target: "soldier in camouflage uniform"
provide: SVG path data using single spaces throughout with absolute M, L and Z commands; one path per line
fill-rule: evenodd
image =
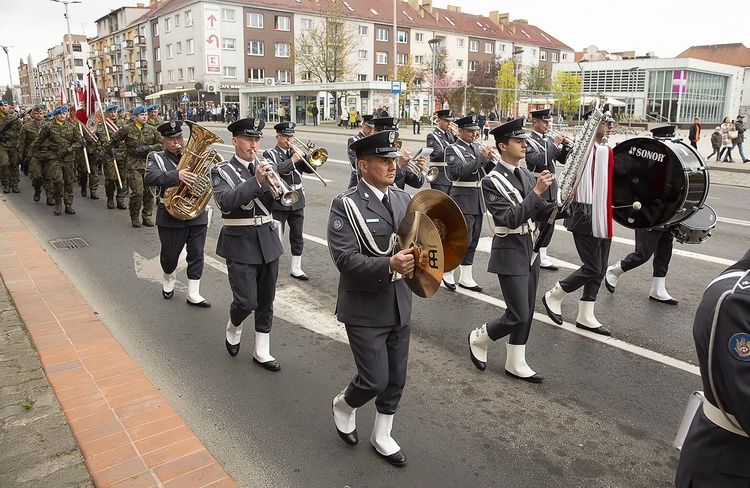
M 117 119 L 119 123 L 120 127 L 124 126 L 126 123 L 130 121 L 130 120 L 124 107 L 119 107 L 117 110 Z
M 64 106 L 58 106 L 51 114 L 54 118 L 44 124 L 31 146 L 31 151 L 40 157 L 44 157 L 50 165 L 49 169 L 53 183 L 53 197 L 55 201 L 53 215 L 60 215 L 62 211 L 62 204 L 64 200 L 66 214 L 76 214 L 72 206 L 73 198 L 72 184 L 74 169 L 75 153 L 82 151 L 82 138 L 75 125 L 67 121 L 68 115 L 68 109 Z
M 24 124 L 19 135 L 19 152 L 21 155 L 24 166 L 28 165 L 31 176 L 34 193 L 33 200 L 38 203 L 40 200 L 42 185 L 44 187 L 47 198 L 48 205 L 54 205 L 54 200 L 52 197 L 52 183 L 48 162 L 31 151 L 31 145 L 40 131 L 44 123 L 43 118 L 47 111 L 43 105 L 37 105 L 32 110 L 31 115 L 31 119 Z
M 111 150 L 105 149 L 108 141 L 116 131 L 123 127 L 117 117 L 117 105 L 111 104 L 106 107 L 105 117 L 105 121 L 98 126 L 96 134 L 99 140 L 100 148 L 98 153 L 103 159 L 105 182 L 105 190 L 107 198 L 107 208 L 111 209 L 115 209 L 115 195 L 117 192 L 117 204 L 118 208 L 125 209 L 124 199 L 127 193 L 127 185 L 126 156 L 124 147 L 121 143 Z M 123 189 L 119 188 L 113 160 L 116 160 Z M 107 135 L 107 127 L 109 134 L 109 139 Z
M 146 107 L 148 115 L 147 123 L 155 127 L 155 128 L 161 125 L 164 121 L 158 116 L 159 108 L 157 104 L 153 104 Z
M 95 200 L 99 199 L 97 192 L 99 180 L 98 163 L 95 153 L 98 148 L 99 142 L 93 138 L 91 134 L 86 128 L 82 127 L 82 133 L 77 126 L 76 128 L 82 136 L 83 150 L 77 153 L 75 159 L 79 185 L 81 186 L 81 196 L 87 197 L 87 184 L 90 190 L 91 198 Z M 84 154 L 84 150 L 88 156 L 90 174 L 87 170 L 86 161 Z M 74 124 L 78 123 L 74 120 Z
M 154 203 L 154 196 L 146 186 L 144 180 L 147 154 L 151 151 L 161 151 L 163 147 L 161 137 L 154 127 L 148 124 L 146 108 L 138 105 L 132 112 L 134 117 L 132 124 L 128 124 L 113 135 L 109 147 L 114 147 L 118 144 L 124 142 L 127 158 L 127 173 L 128 185 L 131 191 L 129 205 L 132 227 L 141 227 L 141 218 L 144 226 L 150 227 L 154 225 L 152 218 Z
M 18 184 L 20 180 L 20 176 L 17 151 L 18 137 L 22 124 L 21 120 L 4 99 L 0 101 L 0 181 L 3 187 L 3 193 L 19 193 Z

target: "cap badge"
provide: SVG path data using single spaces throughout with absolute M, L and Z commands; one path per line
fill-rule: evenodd
M 257 130 L 259 126 L 260 119 L 254 119 L 253 126 L 253 128 Z
M 388 135 L 388 141 L 391 145 L 392 144 L 395 142 L 396 137 L 396 133 L 394 132 L 390 132 Z

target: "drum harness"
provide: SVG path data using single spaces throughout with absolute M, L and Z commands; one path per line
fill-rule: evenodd
M 513 186 L 505 176 L 497 171 L 493 170 L 488 175 L 493 183 L 498 192 L 502 194 L 505 199 L 511 203 L 522 205 L 523 198 L 517 188 Z M 510 234 L 532 234 L 532 244 L 537 238 L 535 223 L 530 219 L 520 226 L 513 229 L 503 226 L 494 226 L 494 234 L 499 237 L 505 237 Z

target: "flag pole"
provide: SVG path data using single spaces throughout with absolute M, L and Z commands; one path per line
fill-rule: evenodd
M 91 174 L 91 172 L 87 150 L 87 149 L 84 145 L 82 148 L 85 162 L 86 166 L 87 173 Z M 76 121 L 78 125 L 79 131 L 82 141 L 84 141 L 84 135 L 82 126 L 83 124 L 76 117 Z
M 89 72 L 92 82 L 95 94 L 96 100 L 99 106 L 99 110 L 102 117 L 102 122 L 105 128 L 105 132 L 107 137 L 107 141 L 111 143 L 111 136 L 110 138 L 109 128 L 106 122 L 106 117 L 100 99 L 96 82 L 95 76 L 93 72 L 89 66 Z M 123 187 L 121 177 L 117 163 L 116 158 L 113 153 L 112 157 L 114 168 L 114 170 L 119 188 L 122 189 Z

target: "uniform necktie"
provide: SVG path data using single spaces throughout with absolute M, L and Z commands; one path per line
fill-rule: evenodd
M 382 202 L 384 206 L 389 213 L 391 217 L 391 219 L 394 223 L 395 225 L 395 220 L 393 210 L 387 193 L 382 197 Z
M 514 174 L 516 178 L 521 184 L 523 187 L 523 180 L 522 180 L 520 168 L 516 167 L 514 170 Z

